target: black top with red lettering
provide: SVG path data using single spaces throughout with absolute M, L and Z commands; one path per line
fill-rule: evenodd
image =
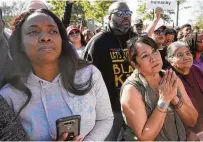
M 131 31 L 133 30 L 129 30 L 129 32 L 125 35 L 115 36 L 111 30 L 109 26 L 107 26 L 106 30 L 99 33 L 92 38 L 87 45 L 83 56 L 84 59 L 89 61 L 95 65 L 101 72 L 108 90 L 112 107 L 113 111 L 121 112 L 120 101 L 120 89 L 123 83 L 127 78 L 133 71 L 133 68 L 132 68 L 127 60 L 127 54 L 128 54 L 126 46 L 126 41 L 133 37 L 137 35 Z

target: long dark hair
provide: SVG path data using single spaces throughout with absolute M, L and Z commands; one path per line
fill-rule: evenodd
M 84 36 L 81 32 L 82 31 L 78 31 L 80 32 L 81 42 L 82 46 L 86 46 L 87 42 L 86 44 Z M 68 39 L 71 43 L 71 41 L 68 35 Z
M 28 12 L 17 22 L 16 23 L 14 31 L 11 37 L 10 36 L 9 44 L 13 58 L 13 62 L 14 69 L 12 73 L 10 71 L 6 77 L 4 81 L 4 85 L 9 83 L 10 84 L 15 88 L 25 93 L 28 97 L 25 103 L 21 108 L 18 113 L 19 114 L 22 110 L 22 109 L 26 107 L 30 100 L 32 95 L 31 91 L 23 84 L 26 83 L 26 82 L 31 71 L 32 71 L 32 67 L 31 63 L 29 59 L 23 50 L 22 51 L 23 47 L 21 35 L 21 29 L 24 22 L 31 14 L 36 13 L 41 13 L 45 14 L 49 16 L 54 20 L 58 27 L 62 41 L 62 49 L 61 53 L 59 57 L 59 69 L 61 76 L 64 88 L 68 91 L 76 95 L 85 95 L 91 88 L 91 80 L 92 76 L 90 77 L 88 81 L 83 84 L 74 84 L 74 80 L 76 73 L 76 71 L 85 67 L 90 64 L 86 61 L 82 60 L 78 58 L 77 54 L 74 49 L 73 49 L 69 43 L 67 35 L 65 28 L 59 18 L 54 14 L 50 11 L 45 9 L 40 9 L 38 10 L 33 10 Z

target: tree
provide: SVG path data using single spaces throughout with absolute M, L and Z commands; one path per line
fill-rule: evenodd
M 153 10 L 149 9 L 147 9 L 146 2 L 146 1 L 143 3 L 139 4 L 137 11 L 137 13 L 141 18 L 142 16 L 142 19 L 143 21 L 148 20 L 153 20 L 154 19 Z
M 84 16 L 85 18 L 84 13 L 85 15 L 83 8 L 82 4 L 81 6 L 81 1 L 78 1 L 74 2 L 74 3 L 72 7 L 72 10 L 70 23 L 75 25 L 79 24 L 83 24 L 84 26 L 84 18 L 85 20 Z M 60 2 L 57 0 L 48 0 L 48 2 L 52 7 L 53 14 L 54 12 L 61 20 L 64 14 L 65 3 L 67 2 L 63 1 L 60 1 Z
M 80 1 L 78 1 L 73 4 L 73 5 L 71 17 L 71 23 L 75 23 L 73 24 L 76 25 L 76 23 L 84 26 L 86 25 L 85 18 L 85 12 L 83 6 Z
M 79 23 L 83 23 L 84 26 L 85 20 L 85 19 L 89 19 L 87 18 L 93 19 L 98 22 L 103 23 L 103 17 L 107 14 L 109 6 L 116 0 L 110 1 L 102 0 L 98 1 L 94 1 L 84 0 L 82 1 L 76 1 L 73 5 L 72 9 L 71 22 L 73 24 Z M 62 18 L 64 11 L 65 3 L 64 1 L 52 0 L 48 0 L 48 3 L 52 5 L 52 10 L 58 17 Z
M 199 16 L 197 18 L 196 26 L 197 26 L 201 29 L 203 29 L 203 7 L 200 3 L 200 10 L 196 12 L 200 13 L 199 14 Z
M 10 4 L 7 3 L 3 1 L 2 3 L 1 1 L 0 7 L 2 11 L 2 14 L 6 24 L 6 27 L 10 28 L 16 16 L 17 16 L 22 12 L 22 8 L 24 7 L 25 2 L 26 1 L 16 0 L 14 1 Z
M 84 9 L 85 13 L 85 19 L 89 19 L 87 18 L 93 19 L 98 22 L 103 24 L 104 23 L 103 18 L 106 14 L 107 16 L 108 9 L 111 4 L 115 1 L 117 0 L 109 1 L 104 0 L 96 1 L 91 1 L 91 2 L 87 0 L 83 0 L 82 2 L 81 0 L 81 3 Z
M 65 1 L 52 0 L 48 0 L 48 3 L 52 6 L 51 11 L 55 14 L 60 18 L 62 18 L 63 14 L 64 14 L 65 2 Z

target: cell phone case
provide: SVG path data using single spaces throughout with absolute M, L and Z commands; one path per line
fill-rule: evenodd
M 69 140 L 69 141 L 74 139 L 74 137 L 80 135 L 80 126 L 81 116 L 79 115 L 75 115 L 73 116 L 61 118 L 56 120 L 57 135 L 57 139 L 65 132 L 69 133 L 68 134 L 68 138 L 65 140 Z

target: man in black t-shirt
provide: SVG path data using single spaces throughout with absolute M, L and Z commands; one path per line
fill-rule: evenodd
M 132 37 L 137 35 L 132 31 L 131 24 L 131 17 L 132 13 L 126 3 L 122 2 L 114 2 L 109 8 L 109 22 L 107 26 L 104 30 L 97 34 L 91 39 L 87 45 L 84 53 L 83 58 L 93 63 L 101 72 L 108 90 L 114 115 L 114 122 L 113 127 L 109 135 L 106 140 L 112 141 L 116 141 L 119 133 L 123 124 L 123 120 L 121 112 L 121 108 L 119 98 L 120 100 L 120 88 L 126 79 L 133 71 L 133 69 L 127 61 L 126 62 L 128 51 L 127 53 L 127 48 L 126 41 Z

